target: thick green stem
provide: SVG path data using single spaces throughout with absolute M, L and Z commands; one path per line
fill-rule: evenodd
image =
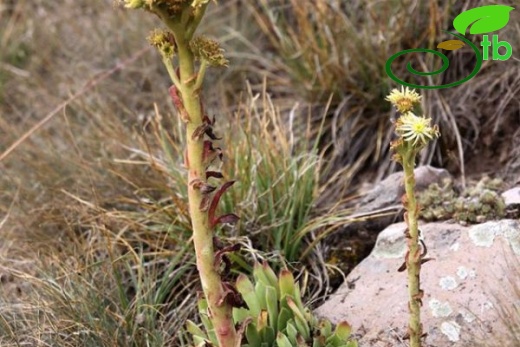
M 215 261 L 215 254 L 213 244 L 213 233 L 209 224 L 207 212 L 200 210 L 202 198 L 201 191 L 190 184 L 188 188 L 189 206 L 193 231 L 193 238 L 198 270 L 204 294 L 208 303 L 211 318 L 220 347 L 235 347 L 237 336 L 232 317 L 232 307 L 224 301 L 226 295 L 221 278 L 214 265 Z M 172 23 L 167 22 L 175 37 L 177 48 L 177 53 L 179 68 L 179 80 L 175 81 L 175 75 L 172 79 L 179 91 L 186 111 L 189 117 L 186 136 L 189 177 L 187 182 L 193 182 L 197 180 L 206 182 L 206 168 L 203 162 L 203 139 L 191 135 L 203 124 L 203 116 L 199 97 L 201 81 L 195 78 L 195 73 L 194 57 L 189 47 L 189 43 L 186 39 L 184 30 Z
M 422 327 L 421 323 L 420 312 L 422 293 L 420 286 L 421 250 L 419 245 L 418 212 L 419 211 L 415 196 L 415 182 L 414 171 L 416 151 L 411 147 L 402 155 L 402 161 L 404 172 L 404 178 L 406 197 L 405 201 L 406 215 L 406 220 L 408 228 L 408 251 L 406 260 L 406 264 L 408 276 L 409 304 L 410 315 L 409 320 L 410 347 L 420 347 L 421 343 Z

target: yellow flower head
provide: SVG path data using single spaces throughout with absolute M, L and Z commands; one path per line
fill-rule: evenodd
M 385 99 L 393 104 L 397 108 L 399 112 L 404 113 L 411 111 L 414 105 L 420 102 L 421 96 L 413 90 L 411 90 L 407 87 L 405 88 L 401 85 L 401 90 L 393 89 L 389 95 Z
M 135 9 L 143 7 L 145 4 L 144 0 L 124 0 L 124 3 L 125 7 L 133 9 Z
M 410 143 L 414 146 L 421 146 L 426 145 L 428 141 L 432 140 L 440 135 L 437 125 L 431 126 L 431 118 L 420 117 L 415 115 L 413 112 L 408 112 L 401 116 L 396 122 L 396 133 L 405 141 Z

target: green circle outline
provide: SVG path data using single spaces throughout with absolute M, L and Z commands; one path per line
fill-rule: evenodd
M 430 72 L 419 72 L 412 67 L 409 61 L 407 65 L 407 70 L 414 75 L 427 76 L 435 75 L 443 72 L 447 70 L 449 66 L 449 60 L 443 53 L 434 50 L 422 48 L 410 49 L 401 51 L 393 55 L 386 61 L 385 70 L 388 76 L 393 80 L 398 83 L 409 87 L 421 89 L 440 89 L 452 87 L 465 83 L 476 75 L 479 71 L 483 62 L 483 58 L 482 54 L 476 45 L 475 45 L 462 35 L 443 30 L 444 32 L 457 37 L 470 46 L 476 54 L 477 62 L 471 74 L 462 80 L 456 81 L 449 84 L 436 86 L 425 86 L 406 82 L 398 78 L 391 70 L 391 65 L 396 58 L 408 53 L 430 53 L 434 54 L 442 59 L 443 63 L 442 67 L 440 69 Z

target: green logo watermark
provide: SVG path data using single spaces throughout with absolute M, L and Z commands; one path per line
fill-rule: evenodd
M 465 11 L 460 14 L 454 19 L 453 24 L 455 30 L 460 34 L 444 31 L 458 39 L 448 40 L 438 44 L 437 48 L 448 50 L 456 50 L 461 48 L 466 45 L 470 46 L 475 53 L 477 61 L 474 68 L 470 75 L 460 80 L 448 84 L 436 86 L 419 85 L 406 82 L 398 78 L 391 70 L 391 66 L 395 59 L 403 55 L 410 53 L 431 53 L 442 59 L 442 65 L 439 69 L 429 72 L 421 72 L 414 69 L 409 61 L 406 67 L 407 71 L 415 75 L 422 76 L 430 76 L 439 74 L 447 70 L 449 66 L 449 59 L 442 53 L 436 50 L 420 48 L 404 50 L 393 55 L 388 59 L 385 65 L 386 72 L 391 79 L 398 83 L 409 87 L 423 89 L 437 89 L 453 87 L 462 84 L 475 76 L 480 69 L 484 60 L 488 60 L 490 56 L 489 49 L 491 46 L 491 56 L 493 60 L 505 61 L 512 56 L 512 45 L 505 41 L 499 41 L 498 35 L 491 35 L 491 41 L 489 35 L 484 35 L 481 44 L 483 51 L 481 52 L 478 47 L 465 37 L 467 29 L 469 28 L 469 34 L 486 34 L 500 29 L 506 26 L 509 20 L 509 14 L 514 8 L 510 6 L 500 5 L 489 5 L 475 8 Z M 506 49 L 502 54 L 498 49 L 502 47 Z

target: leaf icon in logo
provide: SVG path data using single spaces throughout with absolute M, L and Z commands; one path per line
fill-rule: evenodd
M 471 9 L 463 12 L 456 17 L 453 22 L 454 28 L 461 34 L 465 35 L 467 29 L 471 26 L 470 30 L 470 34 L 483 34 L 498 30 L 506 26 L 509 20 L 509 12 L 513 10 L 514 7 L 503 5 L 488 5 Z
M 437 48 L 440 48 L 446 50 L 450 50 L 452 51 L 457 50 L 461 48 L 465 45 L 464 42 L 463 42 L 459 40 L 448 40 L 442 42 L 437 45 Z

